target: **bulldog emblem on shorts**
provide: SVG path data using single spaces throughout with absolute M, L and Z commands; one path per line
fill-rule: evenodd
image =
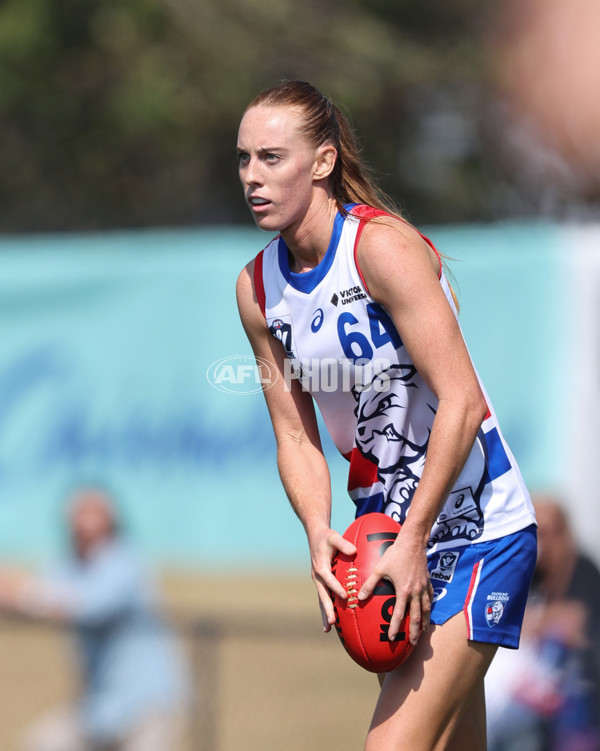
M 488 626 L 491 628 L 498 625 L 503 615 L 506 603 L 508 602 L 508 595 L 504 593 L 494 593 L 488 596 L 488 601 L 485 607 L 485 616 Z

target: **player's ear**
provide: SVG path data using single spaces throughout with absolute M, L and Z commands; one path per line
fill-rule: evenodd
M 329 177 L 334 168 L 337 157 L 337 149 L 330 143 L 325 143 L 318 148 L 315 164 L 314 179 L 319 180 Z

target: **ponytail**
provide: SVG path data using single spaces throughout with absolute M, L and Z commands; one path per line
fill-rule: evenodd
M 334 105 L 338 126 L 339 137 L 336 146 L 338 153 L 338 157 L 332 176 L 332 186 L 333 194 L 340 204 L 349 203 L 363 203 L 400 217 L 400 213 L 393 201 L 377 184 L 369 168 L 362 159 L 359 146 L 348 117 L 339 108 Z

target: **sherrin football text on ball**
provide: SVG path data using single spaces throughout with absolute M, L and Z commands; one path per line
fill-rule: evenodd
M 352 659 L 368 671 L 381 673 L 393 670 L 407 659 L 413 648 L 408 639 L 409 625 L 409 614 L 405 615 L 399 632 L 394 641 L 389 640 L 389 627 L 396 599 L 392 584 L 384 579 L 380 580 L 370 597 L 362 601 L 358 601 L 358 594 L 362 585 L 370 575 L 388 547 L 392 545 L 400 530 L 400 525 L 390 517 L 382 513 L 368 513 L 355 520 L 344 533 L 344 538 L 353 543 L 357 550 L 355 555 L 349 556 L 338 552 L 332 561 L 332 571 L 347 593 L 347 600 L 334 595 L 334 607 L 336 615 L 335 627 L 343 646 Z

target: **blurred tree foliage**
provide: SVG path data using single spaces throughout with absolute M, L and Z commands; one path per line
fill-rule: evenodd
M 247 102 L 263 87 L 281 78 L 306 78 L 349 109 L 369 160 L 385 186 L 415 221 L 459 221 L 494 218 L 504 211 L 497 187 L 507 176 L 483 121 L 488 73 L 480 48 L 480 3 L 470 0 L 309 0 L 101 0 L 4 0 L 0 7 L 0 231 L 37 231 L 250 221 L 238 185 L 234 151 L 238 120 Z

